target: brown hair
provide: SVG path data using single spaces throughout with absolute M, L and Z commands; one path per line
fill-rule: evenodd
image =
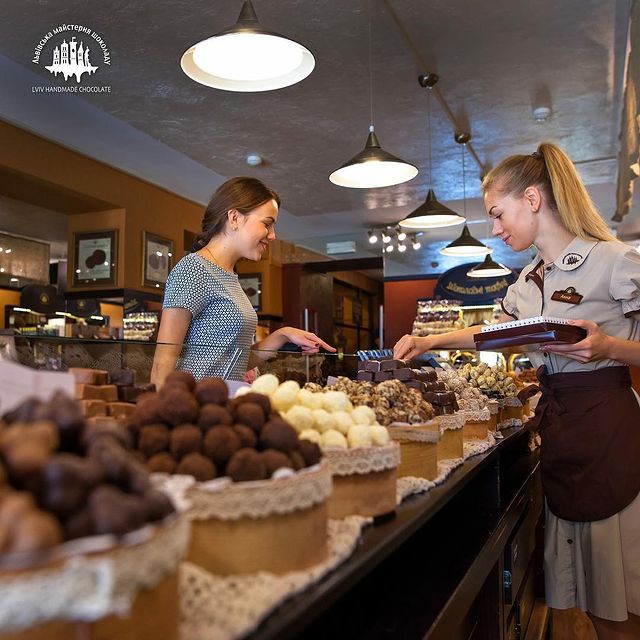
M 584 186 L 570 158 L 561 148 L 551 143 L 541 143 L 532 155 L 513 155 L 504 159 L 483 178 L 482 187 L 484 193 L 493 188 L 502 193 L 521 197 L 527 187 L 536 186 L 542 190 L 551 209 L 559 214 L 562 224 L 570 232 L 581 239 L 611 241 L 615 238 L 600 215 Z
M 233 208 L 244 216 L 257 207 L 271 200 L 275 200 L 278 206 L 280 205 L 280 197 L 274 190 L 268 187 L 256 178 L 242 176 L 229 179 L 217 188 L 212 196 L 202 219 L 202 229 L 192 250 L 196 251 L 202 248 L 214 237 L 223 232 L 227 221 L 227 212 Z

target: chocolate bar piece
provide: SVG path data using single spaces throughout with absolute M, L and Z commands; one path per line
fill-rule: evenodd
M 118 397 L 116 385 L 102 385 L 84 384 L 76 384 L 75 389 L 76 399 L 98 399 L 106 401 L 117 401 Z
M 390 371 L 406 366 L 404 361 L 401 360 L 391 359 L 381 361 L 380 366 L 381 364 L 380 371 Z
M 374 372 L 379 372 L 381 369 L 380 365 L 380 361 L 374 360 L 370 360 L 365 363 L 365 371 Z
M 131 386 L 135 384 L 135 371 L 130 369 L 116 369 L 118 370 L 111 371 L 109 375 L 109 383 L 119 386 Z
M 118 400 L 122 402 L 136 402 L 138 397 L 143 393 L 155 391 L 155 384 L 140 384 L 132 387 L 128 386 L 117 386 L 118 394 Z
M 133 413 L 135 409 L 135 404 L 126 402 L 110 402 L 107 406 L 108 415 L 114 418 L 121 419 L 125 418 Z
M 406 387 L 416 389 L 422 393 L 426 392 L 425 384 L 419 380 L 413 379 L 405 381 L 404 382 L 404 383 Z
M 394 377 L 393 376 L 392 371 L 379 371 L 374 373 L 374 381 L 376 382 L 380 382 L 390 380 Z
M 441 382 L 434 382 L 430 383 L 434 386 L 434 390 L 437 391 L 443 392 L 447 390 L 445 383 Z
M 85 417 L 102 416 L 106 416 L 107 404 L 104 400 L 98 399 L 81 399 L 79 401 L 82 412 Z
M 355 378 L 359 381 L 367 381 L 372 382 L 374 378 L 374 372 L 370 371 L 363 370 L 359 370 L 357 373 L 357 378 Z
M 424 392 L 423 393 L 423 399 L 435 406 L 437 406 L 438 395 L 436 392 L 432 391 L 426 391 Z
M 408 368 L 399 368 L 392 371 L 393 378 L 399 380 L 403 381 L 407 381 L 412 380 L 413 376 L 412 370 Z
M 357 367 L 358 371 L 362 371 L 366 369 L 365 368 L 367 363 L 367 361 L 359 360 L 358 363 Z

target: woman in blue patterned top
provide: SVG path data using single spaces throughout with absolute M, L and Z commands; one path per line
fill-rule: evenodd
M 288 342 L 296 344 L 307 354 L 315 353 L 322 347 L 330 351 L 336 351 L 313 333 L 290 327 L 280 328 L 259 343 L 252 344 L 258 318 L 238 279 L 234 266 L 242 258 L 258 261 L 274 238 L 280 200 L 278 194 L 255 178 L 235 177 L 222 184 L 213 195 L 205 212 L 196 251 L 183 257 L 172 270 L 167 280 L 161 320 L 151 378 L 159 386 L 174 368 L 189 370 L 198 379 L 211 376 L 219 376 L 233 380 L 242 380 L 248 368 L 257 364 L 261 359 L 253 350 L 276 351 Z

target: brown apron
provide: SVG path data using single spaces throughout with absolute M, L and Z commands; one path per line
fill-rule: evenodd
M 541 434 L 541 467 L 543 484 L 549 508 L 559 518 L 576 522 L 586 522 L 604 519 L 616 514 L 633 501 L 640 491 L 640 407 L 632 390 L 628 367 L 620 366 L 608 367 L 585 372 L 548 374 L 543 366 L 536 370 L 542 394 L 534 416 L 526 427 L 539 430 Z

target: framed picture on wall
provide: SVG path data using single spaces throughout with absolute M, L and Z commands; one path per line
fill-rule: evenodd
M 73 286 L 84 286 L 93 285 L 100 286 L 116 284 L 117 259 L 117 247 L 118 233 L 117 229 L 103 231 L 89 232 L 77 232 L 73 234 L 74 251 L 73 256 Z
M 239 281 L 243 290 L 249 299 L 255 311 L 261 311 L 261 274 L 241 274 L 239 277 Z
M 172 266 L 173 250 L 173 241 L 169 239 L 144 231 L 143 234 L 143 265 L 142 284 L 145 286 L 163 289 Z

